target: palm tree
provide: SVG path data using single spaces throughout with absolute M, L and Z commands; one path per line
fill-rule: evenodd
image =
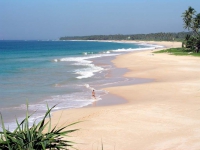
M 193 23 L 194 21 L 193 25 L 194 23 L 193 28 L 193 29 L 198 36 L 200 36 L 199 33 L 199 31 L 198 31 L 200 27 L 200 13 L 196 15 L 196 18 L 195 16 Z
M 195 8 L 189 7 L 188 10 L 185 11 L 182 16 L 183 18 L 184 24 L 184 28 L 190 30 L 191 26 L 192 28 L 192 23 L 193 15 L 194 15 L 196 11 L 193 9 Z
M 182 46 L 190 49 L 198 53 L 200 49 L 200 36 L 199 32 L 200 26 L 200 13 L 196 15 L 196 11 L 193 9 L 195 8 L 189 7 L 188 10 L 185 11 L 182 16 L 183 18 L 184 24 L 184 28 L 187 29 L 188 29 L 188 31 L 192 30 L 193 34 L 192 36 L 187 35 L 182 45 L 184 45 Z

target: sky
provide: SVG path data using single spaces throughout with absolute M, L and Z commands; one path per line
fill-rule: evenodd
M 184 11 L 190 6 L 194 8 L 200 14 L 200 0 L 0 0 L 0 40 L 4 39 L 7 40 L 49 40 L 58 39 L 63 36 L 74 36 L 97 35 L 122 34 L 144 34 L 162 32 L 176 32 L 187 31 L 183 29 L 183 22 L 181 16 Z

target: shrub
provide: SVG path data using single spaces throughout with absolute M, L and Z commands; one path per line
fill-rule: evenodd
M 16 129 L 12 132 L 6 129 L 4 124 L 2 115 L 1 114 L 2 131 L 0 131 L 0 149 L 5 150 L 48 150 L 46 149 L 53 150 L 59 150 L 63 149 L 67 150 L 71 147 L 72 149 L 73 147 L 74 142 L 68 140 L 64 140 L 63 137 L 68 136 L 70 132 L 71 133 L 76 131 L 79 129 L 65 130 L 68 127 L 78 123 L 78 122 L 73 123 L 58 129 L 56 125 L 52 130 L 51 127 L 51 118 L 50 113 L 55 106 L 49 109 L 48 104 L 47 107 L 48 109 L 43 118 L 38 124 L 34 122 L 32 126 L 30 128 L 29 125 L 29 121 L 28 121 L 31 115 L 29 115 L 28 110 L 28 103 L 27 106 L 27 111 L 25 119 L 21 121 L 21 123 L 20 124 L 16 118 L 16 122 L 17 126 Z M 48 122 L 46 119 L 49 117 Z

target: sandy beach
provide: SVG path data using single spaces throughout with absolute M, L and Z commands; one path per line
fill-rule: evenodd
M 80 150 L 86 150 L 101 149 L 101 140 L 103 144 L 104 150 L 195 150 L 200 149 L 200 65 L 200 57 L 184 56 L 176 56 L 168 54 L 153 54 L 151 49 L 150 51 L 140 51 L 118 56 L 112 62 L 119 68 L 127 68 L 129 71 L 124 74 L 124 77 L 137 78 L 153 79 L 153 82 L 133 85 L 112 87 L 104 89 L 115 95 L 123 98 L 127 100 L 127 103 L 122 104 L 97 107 L 91 107 L 59 111 L 54 113 L 52 118 L 54 126 L 59 121 L 58 126 L 61 127 L 67 124 L 78 121 L 84 121 L 72 127 L 81 129 L 68 138 L 68 139 L 81 144 L 77 144 L 74 146 Z M 174 47 L 181 47 L 181 42 L 165 42 L 143 41 L 135 41 L 138 43 L 145 43 L 161 45 L 165 46 L 165 48 Z

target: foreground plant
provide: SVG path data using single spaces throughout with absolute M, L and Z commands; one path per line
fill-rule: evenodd
M 29 121 L 28 121 L 31 115 L 29 115 L 28 110 L 28 104 L 27 107 L 27 112 L 26 117 L 20 124 L 16 118 L 16 122 L 17 126 L 16 129 L 12 132 L 6 129 L 3 120 L 2 116 L 1 114 L 2 131 L 0 131 L 0 149 L 5 150 L 48 150 L 46 149 L 53 150 L 59 150 L 64 149 L 62 150 L 67 150 L 71 147 L 72 149 L 73 147 L 74 142 L 62 139 L 67 136 L 71 133 L 76 131 L 79 129 L 67 130 L 63 130 L 68 127 L 78 123 L 78 122 L 73 123 L 58 129 L 56 125 L 52 130 L 51 127 L 51 118 L 50 113 L 55 106 L 49 109 L 48 105 L 47 107 L 48 109 L 43 118 L 40 122 L 36 124 L 35 121 L 31 127 L 29 127 Z M 49 118 L 49 120 L 48 121 L 45 119 Z

